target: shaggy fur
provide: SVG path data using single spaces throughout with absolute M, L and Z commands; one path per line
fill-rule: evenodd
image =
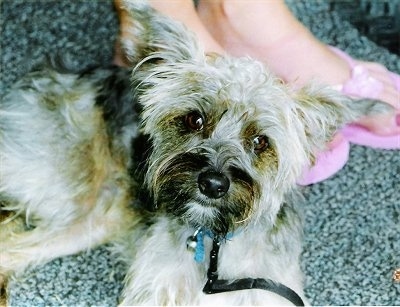
M 220 278 L 231 280 L 248 277 L 271 279 L 291 288 L 304 298 L 299 258 L 301 250 L 301 219 L 298 208 L 296 180 L 339 128 L 361 116 L 388 111 L 385 104 L 373 101 L 354 102 L 327 89 L 311 86 L 295 91 L 283 84 L 259 63 L 251 59 L 205 54 L 193 36 L 183 26 L 156 13 L 143 1 L 125 1 L 125 8 L 136 21 L 131 30 L 135 40 L 121 42 L 132 63 L 137 64 L 132 71 L 114 67 L 89 69 L 80 72 L 45 69 L 33 72 L 17 83 L 2 99 L 0 107 L 0 199 L 3 221 L 0 226 L 0 278 L 61 256 L 75 253 L 111 241 L 129 267 L 121 300 L 121 305 L 173 305 L 222 304 L 264 305 L 289 304 L 284 298 L 263 290 L 247 290 L 208 295 L 201 292 L 207 279 L 208 257 L 212 239 L 205 235 L 205 261 L 199 263 L 193 260 L 193 251 L 186 248 L 186 241 L 200 228 L 222 239 L 218 270 Z

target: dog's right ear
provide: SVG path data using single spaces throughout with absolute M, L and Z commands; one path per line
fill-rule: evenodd
M 370 99 L 353 99 L 334 90 L 324 87 L 320 87 L 316 85 L 308 85 L 296 92 L 295 99 L 297 103 L 297 113 L 304 125 L 305 133 L 308 143 L 310 146 L 309 150 L 310 160 L 313 161 L 317 153 L 324 149 L 325 145 L 331 141 L 336 133 L 347 124 L 352 123 L 366 116 L 373 116 L 386 114 L 388 115 L 394 113 L 394 108 L 388 104 L 381 101 Z
M 120 44 L 129 61 L 134 65 L 145 59 L 157 61 L 176 62 L 203 57 L 204 53 L 200 47 L 194 34 L 190 31 L 181 23 L 159 13 L 151 7 L 146 0 L 116 0 L 116 7 L 120 17 L 121 23 L 121 35 Z

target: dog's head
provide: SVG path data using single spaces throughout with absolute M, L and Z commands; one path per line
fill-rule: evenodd
M 313 163 L 316 153 L 320 151 L 342 125 L 365 113 L 372 112 L 380 107 L 371 102 L 355 110 L 351 101 L 330 90 L 308 87 L 294 92 L 266 70 L 262 64 L 249 58 L 236 58 L 212 54 L 206 55 L 190 32 L 181 25 L 155 13 L 143 1 L 126 1 L 126 6 L 137 22 L 132 30 L 135 41 L 127 41 L 122 43 L 132 61 L 141 63 L 133 70 L 132 78 L 137 96 L 142 106 L 142 132 L 150 138 L 151 148 L 145 170 L 145 188 L 152 196 L 156 205 L 193 226 L 203 226 L 216 233 L 223 234 L 263 217 L 273 224 L 286 195 L 296 188 L 296 182 L 304 168 Z

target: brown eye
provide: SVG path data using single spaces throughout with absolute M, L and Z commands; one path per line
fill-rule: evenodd
M 188 114 L 187 114 L 185 118 L 185 123 L 188 128 L 192 130 L 199 131 L 203 129 L 204 124 L 204 120 L 202 116 L 197 112 L 192 112 Z
M 257 153 L 259 153 L 263 151 L 269 147 L 269 145 L 268 138 L 264 135 L 258 135 L 260 136 L 256 136 L 253 140 L 254 151 Z

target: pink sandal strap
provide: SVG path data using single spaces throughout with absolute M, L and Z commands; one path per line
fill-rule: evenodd
M 372 77 L 369 72 L 364 66 L 356 64 L 354 60 L 348 55 L 339 49 L 334 47 L 330 47 L 331 50 L 337 54 L 347 62 L 351 69 L 351 78 L 342 85 L 337 86 L 334 88 L 345 94 L 358 97 L 369 98 L 373 99 L 377 98 L 383 89 L 383 84 L 379 81 Z

